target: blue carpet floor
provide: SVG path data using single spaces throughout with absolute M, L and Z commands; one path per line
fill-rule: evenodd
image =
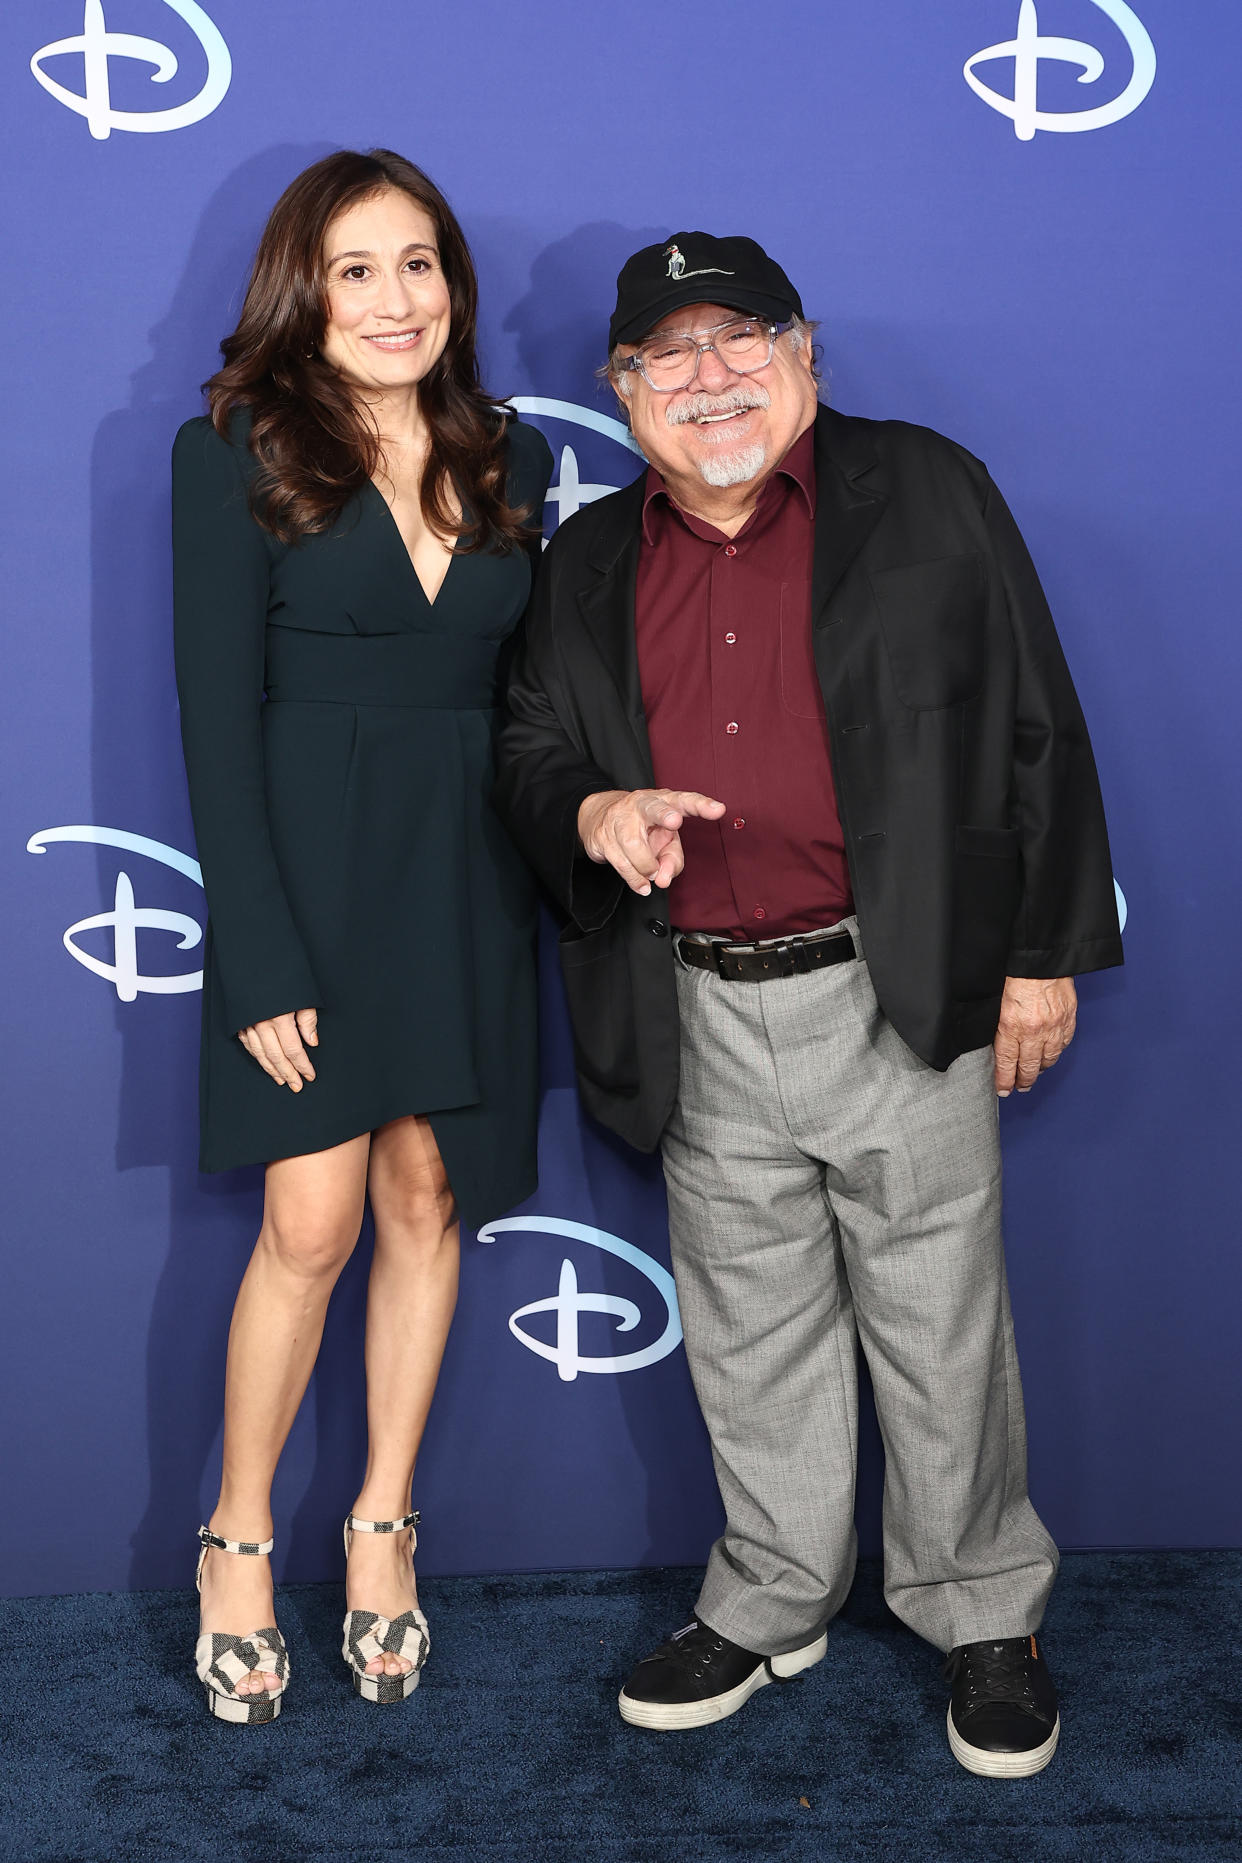
M 1045 1626 L 1045 1647 L 1062 1689 L 1063 1745 L 1048 1771 L 1033 1780 L 998 1783 L 971 1778 L 950 1759 L 943 1729 L 946 1695 L 935 1655 L 886 1613 L 875 1566 L 864 1566 L 822 1665 L 794 1683 L 764 1690 L 737 1716 L 713 1729 L 662 1736 L 626 1729 L 614 1710 L 618 1677 L 689 1612 L 696 1575 L 679 1570 L 425 1581 L 434 1651 L 422 1685 L 409 1703 L 384 1709 L 355 1699 L 339 1656 L 339 1588 L 295 1585 L 279 1593 L 279 1615 L 295 1670 L 289 1704 L 277 1724 L 248 1730 L 210 1720 L 191 1667 L 196 1612 L 190 1593 L 165 1592 L 0 1602 L 0 1719 L 6 1799 L 0 1841 L 4 1863 L 147 1863 L 147 1859 L 253 1863 L 409 1857 L 432 1863 L 709 1863 L 738 1858 L 787 1863 L 1215 1863 L 1242 1858 L 1242 1657 L 1237 1632 L 1242 1553 L 1082 1554 L 1066 1558 Z

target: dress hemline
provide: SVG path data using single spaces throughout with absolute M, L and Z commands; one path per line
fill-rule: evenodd
M 198 1169 L 201 1174 L 210 1175 L 272 1163 L 285 1158 L 314 1155 L 373 1132 L 383 1125 L 404 1117 L 430 1118 L 439 1113 L 462 1111 L 483 1104 L 478 1096 L 470 1099 L 417 1107 L 403 1105 L 397 1110 L 383 1111 L 375 1118 L 352 1129 L 307 1146 L 303 1151 L 278 1153 L 270 1156 L 261 1154 L 229 1157 L 224 1162 L 208 1161 L 209 1154 L 200 1147 Z

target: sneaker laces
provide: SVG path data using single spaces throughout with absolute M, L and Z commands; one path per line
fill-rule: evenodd
M 714 1654 L 723 1651 L 725 1642 L 697 1620 L 692 1620 L 667 1640 L 659 1653 L 679 1669 L 692 1671 L 703 1664 L 711 1665 Z
M 1033 1710 L 1035 1706 L 1029 1674 L 1030 1639 L 1025 1637 L 995 1642 L 978 1642 L 963 1646 L 950 1653 L 943 1666 L 943 1675 L 954 1686 L 961 1675 L 967 1700 L 962 1705 L 974 1707 L 987 1703 L 1019 1703 Z

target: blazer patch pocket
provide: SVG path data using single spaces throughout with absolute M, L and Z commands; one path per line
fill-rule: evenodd
M 559 954 L 571 1018 L 577 1067 L 585 1078 L 606 1092 L 633 1092 L 638 1084 L 639 1072 L 632 999 L 625 950 L 618 947 L 616 918 L 599 930 L 583 935 L 572 925 L 560 933 Z
M 983 560 L 976 553 L 965 553 L 873 572 L 870 578 L 896 690 L 903 704 L 914 710 L 937 710 L 969 700 L 981 690 L 984 676 L 984 625 L 986 582 Z

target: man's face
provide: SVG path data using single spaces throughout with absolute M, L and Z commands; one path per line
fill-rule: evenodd
M 747 484 L 773 471 L 793 443 L 812 422 L 818 400 L 809 342 L 795 350 L 787 334 L 777 338 L 771 362 L 754 374 L 738 375 L 712 349 L 700 355 L 696 375 L 687 387 L 668 394 L 653 390 L 637 369 L 622 378 L 630 393 L 623 396 L 635 438 L 648 460 L 672 482 L 693 475 L 711 487 Z M 643 341 L 676 333 L 708 342 L 711 330 L 738 317 L 739 313 L 712 303 L 678 309 L 660 321 Z M 618 360 L 634 354 L 639 345 L 620 345 Z

